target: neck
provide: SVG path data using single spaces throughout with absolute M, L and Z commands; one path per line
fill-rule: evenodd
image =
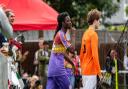
M 67 29 L 63 27 L 61 29 L 65 34 L 67 31 Z
M 92 30 L 96 30 L 95 25 L 93 24 L 89 26 L 92 28 L 94 29 Z

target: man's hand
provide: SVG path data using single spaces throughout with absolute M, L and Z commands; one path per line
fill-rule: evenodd
M 4 47 L 0 48 L 0 52 L 3 54 L 5 55 L 3 56 L 8 56 L 8 49 L 7 49 L 3 46 Z
M 103 79 L 103 75 L 101 73 L 99 74 L 98 75 L 101 81 Z
M 36 59 L 34 62 L 34 65 L 38 65 L 39 63 Z
M 26 52 L 22 55 L 27 56 L 29 53 L 29 51 L 24 51 Z

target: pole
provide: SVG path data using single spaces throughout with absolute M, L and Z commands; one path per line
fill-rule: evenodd
M 115 73 L 116 84 L 115 85 L 116 89 L 118 89 L 118 71 L 117 64 L 117 60 L 118 59 L 114 58 L 115 63 L 116 75 Z
M 127 57 L 127 39 L 125 43 L 124 41 L 124 59 L 126 55 Z M 124 89 L 126 89 L 126 74 L 124 72 Z M 126 64 L 126 66 L 127 66 L 127 65 Z

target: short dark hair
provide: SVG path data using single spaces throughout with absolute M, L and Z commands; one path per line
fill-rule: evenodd
M 13 11 L 9 9 L 8 8 L 5 12 L 7 17 L 10 17 L 8 16 L 12 15 Z
M 49 42 L 45 41 L 44 40 L 43 45 L 48 45 L 48 43 Z
M 94 21 L 95 20 L 99 20 L 100 16 L 101 16 L 101 12 L 96 9 L 92 9 L 91 12 L 90 10 L 87 16 L 87 21 L 89 25 L 92 25 Z

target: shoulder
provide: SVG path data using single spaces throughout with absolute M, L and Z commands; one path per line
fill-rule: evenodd
M 63 35 L 67 35 L 62 31 L 60 30 L 58 33 L 58 35 L 62 36 Z
M 3 11 L 1 7 L 0 8 L 0 16 L 3 12 Z
M 56 38 L 61 37 L 59 36 L 64 35 L 62 31 L 58 31 L 56 35 Z
M 91 39 L 98 40 L 98 36 L 96 32 L 95 31 L 91 31 L 90 34 Z
M 37 54 L 39 53 L 39 50 L 38 50 L 34 53 Z

